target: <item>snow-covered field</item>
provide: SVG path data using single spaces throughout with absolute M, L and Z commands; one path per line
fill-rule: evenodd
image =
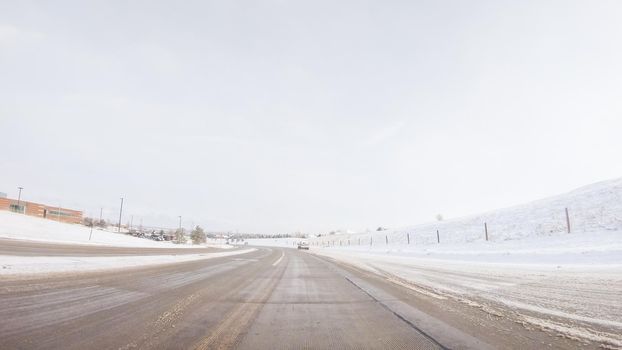
M 413 226 L 401 229 L 368 233 L 333 235 L 310 239 L 312 253 L 329 257 L 382 275 L 427 297 L 440 300 L 451 298 L 490 312 L 491 317 L 507 317 L 531 327 L 547 329 L 562 335 L 599 343 L 615 348 L 622 347 L 622 178 L 587 186 L 563 195 L 470 217 Z M 264 240 L 264 245 L 289 246 L 291 241 Z M 567 232 L 565 208 L 569 210 L 571 233 Z M 485 240 L 484 221 L 489 227 L 489 241 Z M 435 231 L 439 230 L 440 244 Z
M 131 236 L 126 234 L 93 229 L 91 240 L 88 239 L 92 229 L 81 225 L 69 224 L 0 210 L 0 237 L 5 238 L 67 244 L 85 244 L 130 247 L 171 248 L 199 247 L 191 244 L 176 244 L 169 242 L 160 242 Z M 224 256 L 242 254 L 252 251 L 252 249 L 212 252 L 202 254 L 175 254 L 140 256 L 77 257 L 64 257 L 0 256 L 0 276 L 6 275 L 29 274 L 72 271 L 73 272 L 171 263 L 213 258 Z M 225 244 L 225 240 L 209 240 L 203 246 L 229 249 L 234 247 Z
M 13 239 L 30 240 L 55 243 L 84 244 L 104 245 L 113 246 L 163 248 L 175 248 L 194 247 L 190 244 L 181 245 L 168 242 L 155 241 L 147 239 L 134 237 L 127 234 L 108 231 L 97 229 L 93 229 L 91 239 L 89 240 L 91 229 L 83 225 L 62 223 L 62 222 L 19 214 L 7 211 L 0 211 L 0 237 Z M 220 248 L 229 248 L 223 240 L 210 240 L 207 245 Z
M 49 257 L 45 256 L 39 257 L 5 256 L 0 255 L 0 276 L 30 274 L 89 271 L 107 269 L 113 269 L 142 266 L 165 264 L 207 259 L 243 254 L 256 250 L 251 248 L 249 249 L 232 250 L 221 252 L 213 252 L 202 254 L 157 255 L 145 256 L 119 256 L 97 257 Z

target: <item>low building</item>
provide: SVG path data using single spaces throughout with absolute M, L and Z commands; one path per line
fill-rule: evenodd
M 83 218 L 83 213 L 80 211 L 54 206 L 50 206 L 43 204 L 20 200 L 3 197 L 0 197 L 0 210 L 6 210 L 27 215 L 50 219 L 68 223 L 81 223 Z

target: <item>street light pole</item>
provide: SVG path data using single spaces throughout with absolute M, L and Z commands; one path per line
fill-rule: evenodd
M 118 227 L 118 231 L 120 234 L 121 224 L 122 217 L 123 203 L 124 199 L 125 198 L 121 197 L 121 202 L 119 218 Z
M 89 242 L 91 239 L 93 231 L 93 227 L 95 223 L 94 224 L 94 219 L 92 219 L 90 223 L 90 227 Z
M 19 191 L 18 196 L 17 206 L 17 210 L 20 210 L 20 208 L 21 194 L 23 187 L 18 187 Z

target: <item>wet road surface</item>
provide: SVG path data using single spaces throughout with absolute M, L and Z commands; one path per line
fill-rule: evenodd
M 253 252 L 236 256 L 142 268 L 21 279 L 15 278 L 0 280 L 0 348 L 5 349 L 425 349 L 462 348 L 481 349 L 526 347 L 568 348 L 575 345 L 540 332 L 529 331 L 518 325 L 491 320 L 470 309 L 444 301 L 430 300 L 406 288 L 392 284 L 382 279 L 303 251 L 275 248 L 258 248 Z
M 8 239 L 0 238 L 0 255 L 21 256 L 112 256 L 135 255 L 156 255 L 179 254 L 199 254 L 218 250 L 216 249 L 204 247 L 198 248 L 162 248 L 156 247 L 152 248 L 138 247 L 121 247 L 98 245 L 86 245 L 72 244 L 52 243 L 33 241 Z

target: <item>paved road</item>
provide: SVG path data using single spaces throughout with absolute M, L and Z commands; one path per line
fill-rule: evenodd
M 191 254 L 204 253 L 218 250 L 204 247 L 198 248 L 168 248 L 120 247 L 93 245 L 83 245 L 41 242 L 0 238 L 0 255 L 25 256 L 112 256 L 135 255 L 159 255 L 182 254 Z
M 387 282 L 381 278 L 293 249 L 260 248 L 248 254 L 154 267 L 23 280 L 17 279 L 0 280 L 0 349 L 338 349 L 420 349 L 467 348 L 476 349 L 499 348 L 567 348 L 577 345 L 537 331 L 529 331 L 519 325 L 489 319 L 462 305 L 453 305 L 448 301 L 431 300 L 409 289 Z

